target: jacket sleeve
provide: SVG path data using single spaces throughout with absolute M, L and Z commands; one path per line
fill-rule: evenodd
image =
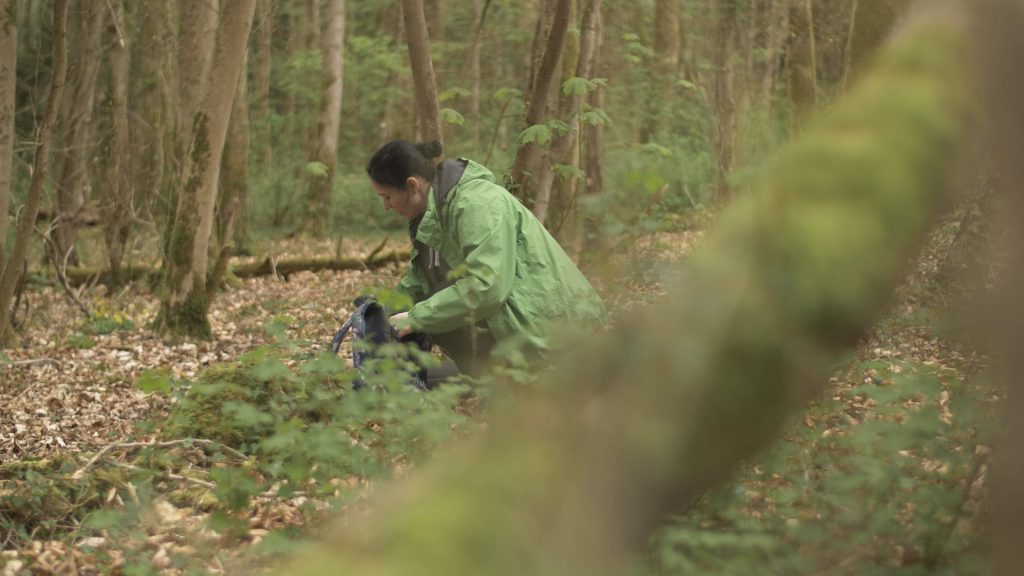
M 447 332 L 489 318 L 497 312 L 510 296 L 515 277 L 516 257 L 516 214 L 503 198 L 500 202 L 488 202 L 483 198 L 476 196 L 456 205 L 452 217 L 457 242 L 464 258 L 464 264 L 452 271 L 457 276 L 454 283 L 413 307 L 409 314 L 411 325 L 415 330 L 431 334 Z

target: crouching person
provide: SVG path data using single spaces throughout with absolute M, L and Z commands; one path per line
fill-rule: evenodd
M 530 361 L 555 354 L 561 345 L 555 334 L 566 328 L 591 332 L 607 320 L 605 305 L 586 278 L 533 214 L 497 182 L 493 174 L 481 164 L 461 158 L 435 163 L 443 151 L 440 142 L 416 144 L 397 140 L 381 146 L 368 163 L 367 172 L 385 207 L 408 219 L 412 248 L 409 266 L 397 289 L 415 302 L 411 309 L 390 318 L 401 336 L 416 332 L 425 333 L 448 354 L 461 372 L 477 376 L 495 357 L 520 357 Z

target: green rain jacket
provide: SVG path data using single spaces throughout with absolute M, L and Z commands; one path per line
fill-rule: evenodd
M 466 163 L 464 173 L 446 195 L 440 208 L 436 205 L 435 194 L 428 194 L 428 207 L 417 227 L 409 268 L 397 288 L 417 301 L 409 312 L 410 325 L 414 330 L 430 334 L 444 333 L 482 321 L 496 340 L 499 350 L 514 348 L 523 351 L 544 351 L 556 348 L 550 334 L 561 327 L 592 330 L 607 321 L 606 307 L 591 285 L 556 241 L 526 207 L 497 183 L 493 173 L 474 161 L 459 160 Z M 424 261 L 430 266 L 445 264 L 452 269 L 454 281 L 431 295 L 430 270 L 423 270 Z M 417 258 L 424 246 L 430 253 L 429 258 Z

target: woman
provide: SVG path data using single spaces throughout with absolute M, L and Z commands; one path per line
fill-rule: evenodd
M 417 144 L 395 140 L 381 147 L 368 162 L 367 172 L 384 205 L 409 220 L 409 232 L 413 243 L 410 266 L 397 288 L 416 302 L 410 310 L 391 317 L 400 336 L 422 331 L 446 351 L 462 372 L 474 373 L 494 353 L 502 355 L 521 353 L 531 359 L 559 347 L 553 336 L 566 328 L 590 331 L 606 321 L 606 309 L 594 289 L 542 224 L 509 192 L 496 183 L 494 175 L 483 166 L 467 159 L 449 160 L 434 165 L 442 150 L 440 142 Z

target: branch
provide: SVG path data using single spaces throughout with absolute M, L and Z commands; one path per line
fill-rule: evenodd
M 127 442 L 115 443 L 105 446 L 91 458 L 80 468 L 73 473 L 71 477 L 76 480 L 81 479 L 90 468 L 105 455 L 115 449 L 129 449 L 153 447 L 163 448 L 188 444 L 200 446 L 211 446 L 216 447 L 243 460 L 250 458 L 243 453 L 222 443 L 213 440 L 185 438 L 176 440 L 157 442 Z

